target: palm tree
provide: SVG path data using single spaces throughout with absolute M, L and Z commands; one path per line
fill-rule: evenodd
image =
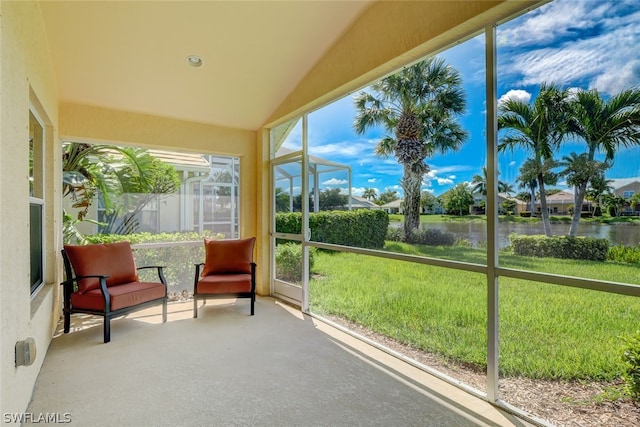
M 579 155 L 572 151 L 568 156 L 563 156 L 563 160 L 559 164 L 565 167 L 560 173 L 561 176 L 565 176 L 567 184 L 577 189 L 581 187 L 583 183 L 587 183 L 599 176 L 604 176 L 604 171 L 611 166 L 606 162 L 602 162 L 594 160 L 589 160 L 586 152 Z M 580 218 L 583 207 L 584 196 L 586 195 L 586 187 L 582 194 L 582 198 L 579 197 L 580 191 L 574 192 L 574 211 L 573 218 Z
M 571 130 L 573 134 L 583 139 L 587 145 L 586 160 L 587 164 L 594 161 L 596 153 L 601 151 L 605 152 L 605 165 L 610 165 L 609 161 L 613 161 L 616 151 L 622 146 L 640 145 L 640 89 L 635 88 L 623 91 L 606 101 L 601 98 L 597 90 L 582 90 L 577 92 L 572 102 L 574 120 L 571 121 Z M 576 236 L 580 217 L 578 206 L 582 206 L 589 180 L 596 176 L 599 168 L 587 168 L 586 172 L 574 178 L 576 208 L 572 220 L 569 233 L 570 236 Z
M 593 201 L 597 202 L 597 206 L 600 211 L 600 214 L 602 214 L 603 196 L 605 193 L 609 192 L 613 189 L 610 184 L 614 181 L 605 179 L 604 170 L 600 174 L 592 178 L 589 183 L 589 187 L 586 192 L 586 196 Z M 592 216 L 596 216 L 596 208 L 593 209 Z
M 386 157 L 393 154 L 403 167 L 403 176 L 401 183 L 404 193 L 405 213 L 404 226 L 405 236 L 411 236 L 412 231 L 419 227 L 420 199 L 420 190 L 424 176 L 430 169 L 424 160 L 438 152 L 443 153 L 460 148 L 468 136 L 453 116 L 464 112 L 466 104 L 458 71 L 448 65 L 441 59 L 433 57 L 420 62 L 373 84 L 369 90 L 360 92 L 355 99 L 355 105 L 358 113 L 354 121 L 354 131 L 361 136 L 367 129 L 381 124 L 389 134 L 379 141 L 375 148 L 375 155 Z
M 89 207 L 98 193 L 102 194 L 107 210 L 113 209 L 113 196 L 122 193 L 123 188 L 131 185 L 129 181 L 137 181 L 139 185 L 147 185 L 145 170 L 148 170 L 154 158 L 144 151 L 107 145 L 95 145 L 71 142 L 63 146 L 63 197 L 70 196 L 74 199 L 73 207 L 82 209 L 78 214 L 78 219 L 83 220 L 88 211 Z M 113 156 L 114 152 L 122 155 L 121 160 L 115 160 Z
M 473 175 L 471 183 L 471 189 L 473 193 L 478 193 L 483 196 L 487 196 L 487 168 L 482 166 L 482 175 Z M 502 193 L 507 193 L 513 190 L 512 186 L 504 181 L 498 180 L 498 191 Z M 498 176 L 500 173 L 498 171 Z
M 521 101 L 510 99 L 499 105 L 498 128 L 508 132 L 501 138 L 498 149 L 502 151 L 518 147 L 528 149 L 532 154 L 530 167 L 534 171 L 540 198 L 543 223 L 545 233 L 548 237 L 552 235 L 546 200 L 545 183 L 545 175 L 551 173 L 553 168 L 557 166 L 553 161 L 553 155 L 567 134 L 567 127 L 572 114 L 567 101 L 569 91 L 560 89 L 552 85 L 541 84 L 540 91 L 533 104 L 527 104 Z M 529 179 L 524 179 L 519 181 L 528 183 Z
M 99 194 L 104 200 L 106 214 L 116 213 L 120 207 L 116 201 L 119 195 L 130 193 L 143 193 L 136 206 L 138 210 L 150 199 L 143 194 L 154 193 L 170 193 L 176 191 L 180 184 L 174 169 L 151 155 L 146 150 L 106 145 L 95 145 L 71 142 L 63 146 L 63 197 L 72 196 L 74 208 L 80 208 L 76 219 L 84 221 L 89 208 Z M 71 230 L 76 222 L 67 221 L 65 227 L 69 229 L 69 236 L 73 235 Z M 65 221 L 71 217 L 65 213 Z
M 362 197 L 370 201 L 373 200 L 374 202 L 377 198 L 377 194 L 375 189 L 373 188 L 368 188 L 364 190 L 363 193 Z

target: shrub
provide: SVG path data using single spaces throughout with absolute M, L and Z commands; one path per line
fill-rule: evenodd
M 524 211 L 519 213 L 520 217 L 531 217 L 531 212 L 529 211 Z
M 623 245 L 616 245 L 608 249 L 607 255 L 607 259 L 613 261 L 619 262 L 636 264 L 640 264 L 640 246 L 632 247 L 627 246 Z
M 456 237 L 453 233 L 433 228 L 421 229 L 413 230 L 410 236 L 407 236 L 406 242 L 409 243 L 433 246 L 453 246 L 456 242 Z
M 626 368 L 623 374 L 627 392 L 634 400 L 640 400 L 640 331 L 637 331 L 635 335 L 629 338 L 622 338 L 626 345 L 623 351 L 623 355 L 622 357 Z
M 609 240 L 586 237 L 556 236 L 549 237 L 537 235 L 529 236 L 522 236 L 511 234 L 510 241 L 514 254 L 525 256 L 545 257 L 588 260 L 599 261 L 604 261 L 607 257 Z
M 279 279 L 294 283 L 300 283 L 302 276 L 302 245 L 298 243 L 290 242 L 276 245 L 276 277 Z M 309 270 L 312 270 L 315 262 L 316 248 L 310 247 L 309 250 Z
M 404 230 L 403 227 L 394 226 L 392 227 L 388 227 L 386 237 L 387 240 L 397 242 L 404 242 L 405 238 Z

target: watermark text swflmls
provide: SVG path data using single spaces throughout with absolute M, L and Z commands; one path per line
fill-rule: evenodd
M 8 424 L 11 423 L 21 424 L 26 423 L 42 423 L 61 424 L 72 423 L 72 417 L 70 413 L 59 413 L 55 412 L 39 413 L 31 413 L 28 412 L 24 413 L 3 413 L 3 422 Z

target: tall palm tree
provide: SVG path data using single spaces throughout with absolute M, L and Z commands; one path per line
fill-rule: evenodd
M 605 152 L 605 162 L 613 160 L 616 152 L 621 146 L 625 147 L 640 144 L 640 89 L 634 88 L 623 91 L 607 100 L 602 99 L 597 90 L 581 90 L 577 92 L 572 102 L 574 120 L 571 121 L 571 130 L 573 134 L 583 139 L 587 145 L 586 162 L 594 162 L 596 153 Z M 589 181 L 598 173 L 598 168 L 590 168 L 592 173 L 584 173 L 574 181 L 575 191 L 575 209 L 570 228 L 569 235 L 576 236 L 581 213 L 577 207 L 582 205 Z
M 527 149 L 531 154 L 532 167 L 535 173 L 540 199 L 544 231 L 547 236 L 552 235 L 546 199 L 545 184 L 545 174 L 551 173 L 554 167 L 553 156 L 568 132 L 567 128 L 571 117 L 571 112 L 568 101 L 568 91 L 560 89 L 553 85 L 542 84 L 538 95 L 531 105 L 511 98 L 499 106 L 498 129 L 507 131 L 501 138 L 498 149 L 502 151 L 518 147 Z
M 370 201 L 373 200 L 375 201 L 377 198 L 377 194 L 375 189 L 373 188 L 366 188 L 363 192 L 363 193 L 362 197 Z
M 420 62 L 373 84 L 369 89 L 361 92 L 355 98 L 355 105 L 358 113 L 354 121 L 354 131 L 360 135 L 373 126 L 380 125 L 393 136 L 388 135 L 378 142 L 375 148 L 375 154 L 384 157 L 394 155 L 403 167 L 403 176 L 401 183 L 404 193 L 405 215 L 404 226 L 405 236 L 411 236 L 412 231 L 419 227 L 420 199 L 420 190 L 424 176 L 430 169 L 424 160 L 438 152 L 443 153 L 460 148 L 469 135 L 454 118 L 464 111 L 466 104 L 461 85 L 462 81 L 458 71 L 446 64 L 444 60 L 434 57 Z

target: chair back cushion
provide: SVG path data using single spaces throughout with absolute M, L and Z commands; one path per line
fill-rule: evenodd
M 109 276 L 106 280 L 107 286 L 112 286 L 120 284 L 138 281 L 138 276 L 130 244 L 130 242 L 117 242 L 119 243 L 82 245 L 65 245 L 64 248 L 75 273 L 77 276 L 92 275 L 102 275 Z M 99 288 L 99 279 L 95 278 L 83 279 L 78 282 L 78 291 L 82 293 Z
M 202 277 L 217 274 L 230 274 L 239 273 L 250 274 L 255 242 L 255 237 L 236 240 L 217 240 L 205 239 L 205 249 L 206 255 L 205 264 L 202 273 Z

